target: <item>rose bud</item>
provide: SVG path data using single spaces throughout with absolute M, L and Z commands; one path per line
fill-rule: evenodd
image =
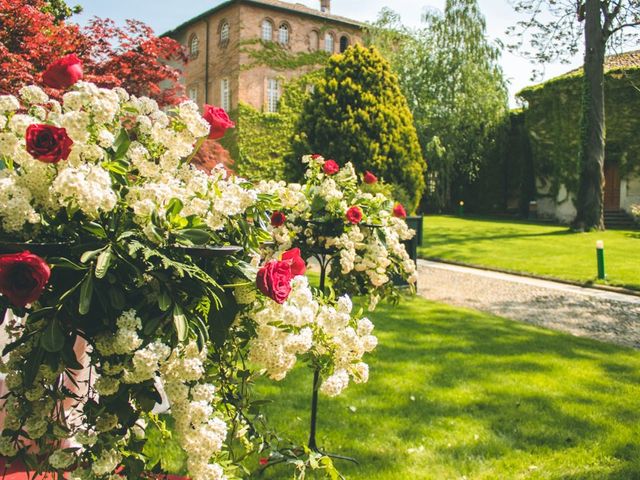
M 294 248 L 283 253 L 280 260 L 284 261 L 289 262 L 291 268 L 291 272 L 293 276 L 304 275 L 306 271 L 306 262 L 302 259 L 300 249 L 298 248 Z
M 73 85 L 83 77 L 82 61 L 75 54 L 69 54 L 52 63 L 42 75 L 43 83 L 50 88 L 61 89 L 66 89 Z
M 67 134 L 66 129 L 44 124 L 32 124 L 27 128 L 25 136 L 27 151 L 36 159 L 46 163 L 57 163 L 62 160 L 66 160 L 70 154 L 73 141 Z
M 271 216 L 270 221 L 271 225 L 275 227 L 279 227 L 283 225 L 286 221 L 286 217 L 285 214 L 279 211 L 275 211 Z
M 323 164 L 323 168 L 322 166 L 323 172 L 327 175 L 333 175 L 339 172 L 340 168 L 338 164 L 333 160 L 328 160 Z
M 264 457 L 261 457 L 259 460 L 259 464 L 262 466 L 265 466 L 269 463 L 269 459 Z
M 258 272 L 256 281 L 257 287 L 263 294 L 280 304 L 284 303 L 288 297 L 291 291 L 291 281 L 293 277 L 290 262 L 273 260 L 262 267 Z
M 361 222 L 363 218 L 363 213 L 360 207 L 358 206 L 353 206 L 348 209 L 346 213 L 346 217 L 349 222 L 353 224 L 357 224 Z
M 393 209 L 393 214 L 395 217 L 404 219 L 408 216 L 404 207 L 401 203 L 396 203 L 396 204 Z
M 0 255 L 0 293 L 6 297 L 14 306 L 21 308 L 38 300 L 50 278 L 50 268 L 46 262 L 40 257 L 25 250 L 24 252 L 16 254 Z
M 210 124 L 210 129 L 209 138 L 215 140 L 220 139 L 224 136 L 227 129 L 235 127 L 235 123 L 231 120 L 224 109 L 210 105 L 204 104 L 204 113 L 203 118 Z
M 364 183 L 369 184 L 373 184 L 377 183 L 378 179 L 377 178 L 372 172 L 368 171 L 366 171 L 363 178 Z

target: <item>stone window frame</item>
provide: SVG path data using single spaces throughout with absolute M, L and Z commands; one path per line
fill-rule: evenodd
M 352 45 L 352 41 L 349 35 L 348 34 L 344 32 L 339 35 L 338 46 L 339 53 L 343 53 L 348 47 Z M 342 48 L 342 40 L 346 38 L 346 46 L 344 50 Z
M 218 32 L 219 44 L 222 48 L 226 47 L 229 43 L 230 33 L 230 22 L 225 18 L 220 21 L 218 28 Z M 226 30 L 226 35 L 224 34 Z
M 317 29 L 313 28 L 310 32 L 308 36 L 309 50 L 312 52 L 320 50 L 320 46 L 321 32 Z M 312 34 L 315 34 L 315 45 L 312 39 Z
M 279 108 L 279 104 L 282 92 L 282 82 L 280 78 L 276 77 L 265 77 L 265 109 L 267 113 L 278 113 Z M 272 81 L 275 86 L 275 90 L 272 86 Z
M 271 42 L 273 42 L 273 37 L 275 29 L 275 23 L 272 18 L 268 17 L 264 17 L 260 23 L 260 36 L 261 40 Z M 267 22 L 270 26 L 271 30 L 271 34 L 269 39 L 264 38 L 264 26 Z
M 200 43 L 198 35 L 194 32 L 189 36 L 188 45 L 189 58 L 194 59 L 198 57 L 199 53 L 199 43 Z
M 198 93 L 199 88 L 197 82 L 196 84 L 192 84 L 188 86 L 187 90 L 187 94 L 190 100 L 196 103 L 198 103 Z
M 224 109 L 225 111 L 229 112 L 231 108 L 231 92 L 230 81 L 228 77 L 225 77 L 220 80 L 220 107 Z
M 323 50 L 328 53 L 333 54 L 335 53 L 335 40 L 336 36 L 334 32 L 332 31 L 326 31 L 324 36 L 323 43 Z M 328 38 L 331 38 L 331 50 L 330 50 L 326 47 L 328 46 L 327 41 Z
M 292 29 L 290 23 L 285 20 L 279 22 L 279 25 L 277 31 L 277 43 L 282 46 L 289 47 L 291 44 Z M 281 42 L 281 33 L 283 26 L 287 32 L 286 42 Z

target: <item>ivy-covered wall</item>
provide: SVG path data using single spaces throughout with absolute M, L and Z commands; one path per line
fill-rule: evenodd
M 237 124 L 233 133 L 225 138 L 222 143 L 230 152 L 235 161 L 234 170 L 240 175 L 253 180 L 280 178 L 287 178 L 284 158 L 292 155 L 292 140 L 300 113 L 308 91 L 317 79 L 320 70 L 330 57 L 328 53 L 321 50 L 310 52 L 294 52 L 276 42 L 268 42 L 258 39 L 253 39 L 242 43 L 240 52 L 245 56 L 242 70 L 246 71 L 258 68 L 267 68 L 275 78 L 280 78 L 282 91 L 277 113 L 271 113 L 260 110 L 245 102 L 239 102 L 237 109 L 230 114 Z
M 579 177 L 579 151 L 580 117 L 582 94 L 582 71 L 556 78 L 544 83 L 524 89 L 517 95 L 528 102 L 528 107 L 525 112 L 525 131 L 531 146 L 533 173 L 539 184 L 539 193 L 556 199 L 564 184 L 569 194 L 577 192 Z M 606 161 L 618 164 L 623 177 L 640 169 L 640 68 L 610 69 L 605 76 L 606 141 Z

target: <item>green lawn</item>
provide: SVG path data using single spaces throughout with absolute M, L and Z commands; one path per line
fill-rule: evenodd
M 586 283 L 595 281 L 597 276 L 595 245 L 597 240 L 603 240 L 605 245 L 605 259 L 608 284 L 636 289 L 640 289 L 640 231 L 609 230 L 605 232 L 571 233 L 567 227 L 532 223 L 521 221 L 488 219 L 471 217 L 463 218 L 448 216 L 427 216 L 424 220 L 423 246 L 419 248 L 419 256 L 426 258 L 435 258 L 465 263 Z
M 329 451 L 358 458 L 360 466 L 342 462 L 338 465 L 348 479 L 385 480 L 511 479 L 616 480 L 640 479 L 640 352 L 571 336 L 416 298 L 406 300 L 398 307 L 383 305 L 372 316 L 381 345 L 369 358 L 372 375 L 368 384 L 351 386 L 344 396 L 334 399 L 320 398 L 319 443 Z M 280 431 L 288 431 L 299 444 L 306 440 L 311 372 L 302 365 L 281 383 L 261 381 L 258 393 L 273 400 L 267 412 Z M 292 477 L 275 468 L 259 478 L 284 479 Z

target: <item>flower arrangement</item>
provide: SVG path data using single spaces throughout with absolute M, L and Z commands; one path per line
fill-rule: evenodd
M 307 166 L 304 184 L 286 184 L 282 182 L 262 182 L 256 187 L 259 191 L 276 196 L 280 202 L 279 208 L 271 214 L 270 230 L 276 243 L 275 255 L 292 247 L 300 248 L 304 259 L 328 253 L 333 254 L 329 276 L 337 292 L 353 294 L 367 294 L 370 298 L 370 310 L 374 309 L 380 298 L 395 295 L 392 279 L 399 276 L 414 285 L 416 280 L 416 269 L 402 242 L 411 239 L 416 233 L 405 224 L 406 212 L 401 203 L 394 204 L 383 191 L 374 173 L 367 171 L 360 179 L 350 162 L 341 167 L 336 161 L 315 154 L 306 156 L 302 160 Z
M 7 337 L 0 369 L 4 373 L 0 454 L 7 462 L 22 461 L 29 471 L 63 473 L 75 480 L 152 478 L 154 474 L 186 475 L 193 480 L 235 478 L 251 470 L 251 460 L 267 443 L 255 420 L 257 407 L 250 395 L 250 382 L 259 373 L 246 365 L 248 360 L 272 379 L 282 379 L 300 357 L 322 367 L 322 392 L 337 396 L 350 382 L 366 382 L 369 370 L 361 357 L 376 346 L 372 323 L 353 312 L 350 298 L 325 295 L 309 287 L 300 250 L 282 247 L 277 257 L 263 262 L 258 249 L 270 238 L 268 213 L 278 209 L 277 191 L 268 192 L 217 167 L 207 174 L 189 163 L 206 138 L 219 138 L 232 124 L 224 111 L 207 106 L 203 117 L 191 101 L 164 112 L 149 98 L 129 96 L 123 89 L 106 89 L 81 81 L 81 66 L 67 60 L 51 67 L 52 88 L 69 88 L 59 103 L 35 85 L 21 89 L 19 97 L 0 95 L 0 277 L 0 311 L 4 311 L 3 330 Z M 295 196 L 299 185 L 285 190 Z M 362 214 L 372 215 L 363 201 Z

